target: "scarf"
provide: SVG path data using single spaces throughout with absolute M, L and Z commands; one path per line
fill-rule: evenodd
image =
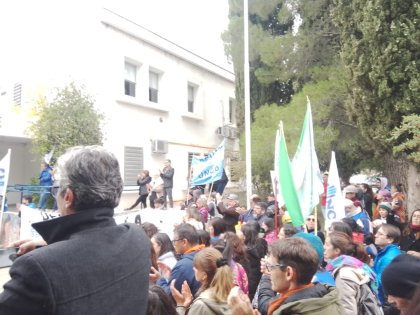
M 281 296 L 270 303 L 267 314 L 270 315 L 284 303 L 287 298 L 296 293 L 303 290 L 311 287 L 315 284 L 312 283 L 310 283 L 308 284 L 303 286 L 296 289 L 291 290 L 281 295 Z
M 414 233 L 420 232 L 420 225 L 415 225 L 411 223 L 409 223 L 409 229 Z
M 183 253 L 186 254 L 191 253 L 197 251 L 198 251 L 204 248 L 206 246 L 203 244 L 200 244 L 196 245 L 192 247 L 185 252 Z
M 367 275 L 369 276 L 370 281 L 369 286 L 375 295 L 377 296 L 378 292 L 378 283 L 376 279 L 376 275 L 370 266 L 369 266 L 358 259 L 354 257 L 345 255 L 342 255 L 338 257 L 329 261 L 325 269 L 330 272 L 332 272 L 335 270 L 344 266 L 348 266 L 360 269 Z

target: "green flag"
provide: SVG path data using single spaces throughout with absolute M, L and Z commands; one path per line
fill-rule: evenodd
M 301 210 L 300 205 L 293 178 L 291 165 L 287 150 L 283 129 L 283 125 L 281 121 L 279 126 L 280 130 L 279 135 L 276 140 L 278 145 L 278 153 L 277 157 L 278 169 L 279 175 L 278 173 L 279 182 L 284 201 L 288 212 L 292 220 L 293 226 L 302 226 L 304 223 L 304 219 Z

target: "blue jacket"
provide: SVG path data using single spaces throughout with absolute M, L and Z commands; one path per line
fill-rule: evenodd
M 168 280 L 162 277 L 157 281 L 157 285 L 161 286 L 167 294 L 171 294 L 170 289 L 170 284 L 172 280 L 176 279 L 175 284 L 176 289 L 181 292 L 182 283 L 186 280 L 190 288 L 193 295 L 195 295 L 201 285 L 195 278 L 195 275 L 193 269 L 193 262 L 194 258 L 198 251 L 183 255 L 181 259 L 175 265 L 171 272 L 170 278 Z
M 40 186 L 51 186 L 53 185 L 53 181 L 51 173 L 52 171 L 53 170 L 49 167 L 48 167 L 44 170 L 43 170 L 40 172 L 39 181 Z
M 397 256 L 401 254 L 401 252 L 397 245 L 391 244 L 380 250 L 374 260 L 374 264 L 373 268 L 376 274 L 379 288 L 378 293 L 378 297 L 382 305 L 386 302 L 385 295 L 383 289 L 381 275 L 383 271 L 392 260 Z

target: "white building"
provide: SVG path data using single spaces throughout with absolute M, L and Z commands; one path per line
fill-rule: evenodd
M 121 169 L 126 185 L 134 185 L 139 172 L 144 169 L 149 170 L 151 175 L 158 173 L 166 159 L 170 159 L 175 170 L 174 183 L 174 200 L 182 200 L 188 187 L 189 165 L 192 154 L 209 153 L 226 137 L 228 151 L 239 151 L 235 120 L 235 101 L 233 73 L 120 16 L 112 11 L 102 9 L 100 18 L 90 22 L 90 27 L 81 38 L 68 38 L 77 51 L 62 58 L 62 67 L 49 68 L 48 73 L 23 77 L 19 81 L 11 82 L 0 91 L 0 115 L 2 119 L 0 130 L 0 156 L 3 156 L 8 147 L 12 147 L 12 164 L 9 185 L 28 182 L 31 177 L 37 176 L 40 159 L 30 154 L 30 141 L 25 130 L 31 118 L 30 111 L 37 95 L 48 94 L 51 87 L 58 87 L 70 81 L 84 85 L 87 91 L 95 97 L 97 107 L 106 117 L 103 129 L 105 137 L 104 146 L 114 152 L 120 161 Z M 120 208 L 128 206 L 137 196 L 137 191 L 124 193 Z M 229 176 L 229 158 L 226 158 L 226 168 Z M 16 202 L 17 197 L 9 196 L 10 203 Z M 67 62 L 73 66 L 65 72 Z M 90 40 L 90 46 L 84 46 Z

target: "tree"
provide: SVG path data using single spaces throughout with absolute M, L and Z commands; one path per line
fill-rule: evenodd
M 39 99 L 35 110 L 36 121 L 29 127 L 33 142 L 35 151 L 42 156 L 46 153 L 54 149 L 54 156 L 60 156 L 67 148 L 78 145 L 102 145 L 103 134 L 100 126 L 104 116 L 96 111 L 93 98 L 85 92 L 83 88 L 79 88 L 73 83 L 71 83 L 61 89 L 57 89 L 57 94 L 50 103 L 45 96 Z
M 273 0 L 271 1 L 250 1 L 250 17 L 251 111 L 253 115 L 252 131 L 252 159 L 255 181 L 269 182 L 269 171 L 273 166 L 273 147 L 275 131 L 280 119 L 284 121 L 286 139 L 288 143 L 289 153 L 294 154 L 299 138 L 306 109 L 306 95 L 312 100 L 317 151 L 322 170 L 328 168 L 331 150 L 335 150 L 340 169 L 340 174 L 347 179 L 365 165 L 371 165 L 369 148 L 361 138 L 356 124 L 349 120 L 344 105 L 347 92 L 343 66 L 339 57 L 339 31 L 330 14 L 333 7 L 332 0 L 299 1 L 295 0 Z M 225 43 L 235 65 L 237 99 L 240 105 L 243 101 L 243 39 L 242 4 L 237 1 L 230 0 L 231 19 L 229 29 L 224 35 Z M 237 111 L 242 116 L 244 111 Z
M 402 145 L 410 139 L 399 137 L 394 138 L 395 142 L 390 144 L 389 140 L 395 128 L 399 128 L 405 117 L 419 113 L 420 109 L 418 102 L 420 94 L 419 84 L 420 80 L 420 68 L 418 60 L 420 48 L 419 40 L 420 36 L 420 7 L 417 0 L 407 0 L 403 1 L 395 0 L 335 0 L 336 6 L 333 12 L 335 20 L 340 29 L 342 58 L 346 67 L 349 80 L 349 93 L 346 104 L 347 110 L 351 118 L 359 127 L 366 140 L 376 147 L 377 154 L 392 153 L 391 145 Z

